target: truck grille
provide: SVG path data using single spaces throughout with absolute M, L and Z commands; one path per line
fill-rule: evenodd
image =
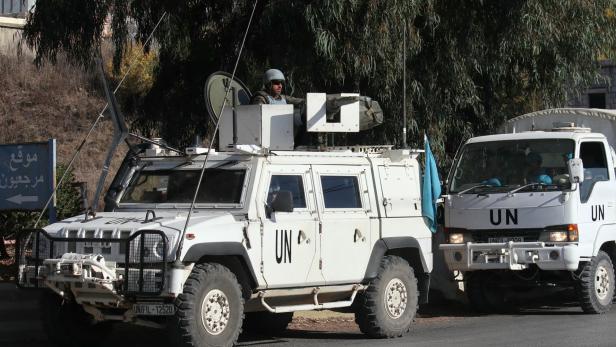
M 482 243 L 488 243 L 490 239 L 501 238 L 523 238 L 524 242 L 535 242 L 539 240 L 540 235 L 543 230 L 541 229 L 513 229 L 509 230 L 506 229 L 502 230 L 471 230 L 473 242 Z

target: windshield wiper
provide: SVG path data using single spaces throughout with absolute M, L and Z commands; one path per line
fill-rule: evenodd
M 507 192 L 507 195 L 510 196 L 519 191 L 526 188 L 533 186 L 538 186 L 536 185 L 543 186 L 548 186 L 544 183 L 538 182 L 534 182 L 532 183 L 526 184 L 512 190 Z
M 457 195 L 461 195 L 463 194 L 471 191 L 478 188 L 489 187 L 493 187 L 492 185 L 484 184 L 479 184 L 477 185 L 476 185 L 461 191 L 456 193 Z

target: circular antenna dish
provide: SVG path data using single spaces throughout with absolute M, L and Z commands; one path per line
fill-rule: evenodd
M 232 107 L 233 103 L 232 97 L 235 97 L 235 105 L 245 105 L 249 104 L 252 95 L 243 82 L 236 77 L 232 79 L 230 74 L 222 71 L 218 71 L 210 75 L 207 79 L 204 88 L 204 96 L 207 110 L 211 117 L 217 122 L 224 103 L 226 107 Z M 233 88 L 228 91 L 226 105 L 225 102 L 225 97 L 227 88 Z

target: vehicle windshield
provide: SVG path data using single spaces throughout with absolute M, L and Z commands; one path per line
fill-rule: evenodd
M 482 142 L 467 144 L 464 148 L 451 177 L 450 193 L 508 192 L 522 187 L 519 191 L 544 190 L 561 190 L 571 188 L 567 172 L 567 161 L 573 157 L 574 149 L 574 141 L 567 139 L 542 139 L 540 140 L 521 140 Z
M 126 191 L 121 198 L 120 203 L 170 204 L 191 203 L 193 198 L 201 170 L 143 170 L 136 173 Z M 206 169 L 195 203 L 210 204 L 239 204 L 241 201 L 246 169 Z

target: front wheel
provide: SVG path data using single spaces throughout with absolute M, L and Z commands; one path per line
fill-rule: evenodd
M 374 338 L 389 338 L 402 336 L 409 331 L 417 310 L 418 298 L 417 282 L 413 270 L 405 259 L 395 256 L 385 256 L 382 260 L 376 277 L 369 285 L 365 292 L 357 297 L 355 305 L 355 320 L 362 332 L 367 335 Z
M 581 268 L 576 287 L 580 305 L 585 313 L 601 314 L 610 310 L 614 294 L 615 282 L 614 268 L 610 258 L 604 251 L 599 251 L 599 253 L 588 262 L 584 263 Z
M 176 312 L 170 328 L 174 329 L 178 344 L 182 346 L 196 346 L 200 347 L 221 346 L 233 346 L 236 342 L 241 331 L 242 321 L 244 316 L 243 307 L 244 302 L 240 285 L 235 275 L 227 267 L 214 263 L 197 264 L 184 284 L 183 293 L 176 299 Z

